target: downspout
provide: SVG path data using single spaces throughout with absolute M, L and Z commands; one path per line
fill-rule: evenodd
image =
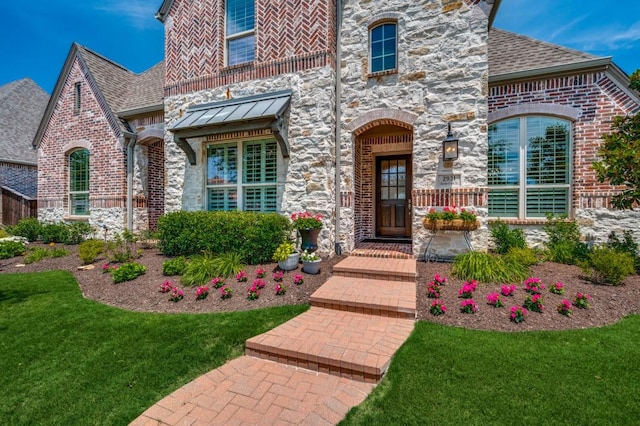
M 123 134 L 127 149 L 127 185 L 126 204 L 127 224 L 127 228 L 129 231 L 133 231 L 133 188 L 134 156 L 134 150 L 137 139 L 136 135 L 134 133 L 124 132 Z
M 341 39 L 342 17 L 342 0 L 336 0 L 336 68 L 335 72 L 336 76 L 335 95 L 335 157 L 335 224 L 335 240 L 334 247 L 336 255 L 341 255 L 342 251 L 340 243 L 341 202 L 341 89 Z

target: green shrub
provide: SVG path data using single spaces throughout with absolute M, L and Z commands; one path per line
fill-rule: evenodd
M 21 255 L 25 252 L 25 245 L 23 242 L 15 241 L 2 241 L 0 244 L 0 259 L 6 259 L 14 257 Z
M 235 276 L 242 268 L 242 260 L 241 256 L 237 253 L 224 253 L 214 258 L 214 264 L 216 276 L 223 277 L 228 277 Z
M 107 259 L 112 263 L 126 263 L 141 256 L 141 251 L 135 248 L 135 240 L 131 241 L 131 233 L 125 233 L 121 235 L 118 234 L 111 240 L 106 243 L 106 250 L 105 248 Z
M 65 243 L 71 245 L 75 245 L 79 244 L 85 240 L 94 231 L 90 224 L 86 222 L 73 222 L 67 225 L 68 234 Z
M 624 279 L 628 276 L 634 273 L 634 260 L 631 254 L 626 252 L 620 252 L 608 247 L 595 247 L 588 256 L 588 262 L 583 264 L 583 270 L 588 274 L 591 281 L 598 284 L 608 284 L 616 286 L 621 285 Z
M 57 243 L 64 243 L 68 240 L 69 236 L 69 232 L 68 225 L 64 223 L 46 223 L 42 225 L 41 238 L 44 243 L 48 243 L 52 242 Z
M 212 279 L 217 276 L 217 268 L 214 255 L 206 251 L 204 255 L 194 257 L 187 265 L 180 281 L 185 285 L 189 286 L 205 284 Z
M 28 252 L 25 257 L 24 262 L 27 264 L 35 263 L 40 261 L 48 257 L 52 257 L 55 258 L 67 256 L 69 253 L 69 251 L 63 248 L 59 248 L 49 249 L 41 247 L 29 248 Z
M 548 237 L 546 245 L 548 250 L 548 260 L 555 262 L 569 264 L 577 264 L 586 260 L 589 253 L 589 249 L 588 245 L 580 241 L 580 231 L 576 220 L 568 220 L 565 215 L 556 216 L 549 213 L 546 215 L 547 221 L 543 229 Z
M 183 256 L 180 256 L 175 258 L 164 261 L 162 267 L 163 275 L 168 276 L 183 275 L 185 271 L 186 267 L 188 263 L 187 259 Z
M 510 261 L 500 256 L 482 252 L 472 251 L 458 255 L 454 259 L 451 271 L 452 275 L 464 280 L 475 280 L 486 283 L 510 283 L 522 281 L 529 275 L 529 268 L 522 264 Z
M 285 241 L 279 245 L 273 254 L 272 261 L 279 262 L 287 260 L 289 256 L 295 252 L 295 244 L 290 241 Z
M 42 232 L 42 226 L 38 219 L 34 218 L 24 218 L 19 221 L 15 226 L 11 226 L 7 228 L 7 232 L 12 235 L 25 237 L 30 242 L 38 240 Z
M 133 262 L 122 263 L 117 269 L 112 269 L 111 272 L 114 283 L 120 283 L 126 281 L 130 281 L 136 279 L 137 277 L 146 273 L 146 266 Z
M 78 254 L 83 264 L 91 264 L 97 259 L 100 254 L 104 252 L 105 248 L 105 244 L 102 240 L 90 239 L 80 243 L 78 247 Z
M 4 229 L 0 229 L 0 238 L 5 238 L 9 236 L 9 235 Z
M 518 263 L 527 266 L 538 264 L 541 260 L 536 250 L 527 247 L 523 248 L 513 247 L 504 255 L 504 260 L 508 263 Z
M 262 213 L 235 211 L 229 212 L 210 212 L 206 211 L 190 212 L 179 211 L 163 215 L 158 221 L 158 246 L 162 253 L 168 256 L 187 256 L 201 253 L 207 251 L 215 255 L 230 252 L 238 253 L 244 261 L 253 264 L 268 262 L 276 249 L 281 242 L 285 241 L 291 230 L 291 223 L 287 217 L 273 213 Z
M 633 236 L 633 232 L 629 230 L 625 230 L 623 233 L 623 238 L 621 241 L 614 231 L 611 232 L 608 237 L 607 246 L 619 252 L 625 253 L 629 253 L 634 260 L 634 268 L 636 273 L 640 275 L 640 258 L 638 250 L 638 244 L 634 241 Z
M 491 238 L 495 246 L 495 251 L 499 254 L 506 254 L 510 249 L 515 248 L 523 249 L 527 247 L 523 229 L 510 229 L 506 223 L 502 221 L 495 221 L 490 224 Z
M 58 247 L 50 250 L 49 251 L 49 256 L 55 258 L 64 257 L 69 255 L 70 253 L 68 250 L 62 247 Z

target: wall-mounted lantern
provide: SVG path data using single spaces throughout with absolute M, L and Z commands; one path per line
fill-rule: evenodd
M 451 128 L 451 124 L 449 121 L 448 126 L 448 133 L 446 138 L 442 141 L 443 159 L 445 161 L 452 161 L 458 159 L 458 139 L 453 136 Z

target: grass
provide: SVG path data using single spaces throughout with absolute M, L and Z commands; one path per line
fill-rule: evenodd
M 0 350 L 3 372 L 0 382 L 0 418 L 3 424 L 19 425 L 34 424 L 109 424 L 118 425 L 127 424 L 158 400 L 202 374 L 242 354 L 246 339 L 272 328 L 304 311 L 306 306 L 291 306 L 235 313 L 177 315 L 138 313 L 121 310 L 84 299 L 71 273 L 56 271 L 34 274 L 0 274 Z
M 551 332 L 505 333 L 454 328 L 426 322 L 417 323 L 413 334 L 397 353 L 385 378 L 363 404 L 351 410 L 342 425 L 474 425 L 497 424 L 556 425 L 577 424 L 606 425 L 635 423 L 640 417 L 640 371 L 638 364 L 640 349 L 640 316 L 635 314 L 614 325 L 593 329 Z

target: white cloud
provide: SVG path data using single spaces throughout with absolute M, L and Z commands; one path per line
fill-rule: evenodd
M 97 4 L 93 7 L 97 10 L 106 12 L 110 14 L 120 15 L 124 18 L 129 20 L 133 26 L 139 29 L 143 29 L 155 24 L 155 20 L 154 16 L 158 8 L 158 0 L 116 0 L 110 2 L 107 4 Z

